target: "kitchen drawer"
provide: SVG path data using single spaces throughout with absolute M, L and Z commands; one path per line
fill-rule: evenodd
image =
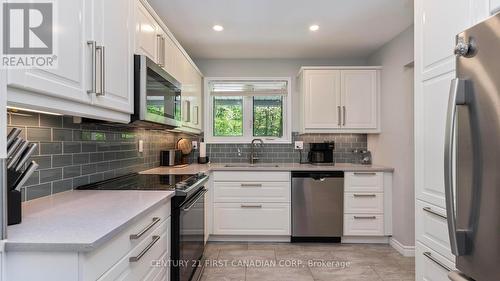
M 431 248 L 450 260 L 454 260 L 454 256 L 451 252 L 446 215 L 446 210 L 422 201 L 418 200 L 416 202 L 416 240 Z
M 220 181 L 239 182 L 290 182 L 290 172 L 268 172 L 264 171 L 260 172 L 252 172 L 230 171 L 218 171 L 213 173 L 213 180 L 216 182 Z
M 144 239 L 131 251 L 121 259 L 108 271 L 97 280 L 102 281 L 121 280 L 123 281 L 128 280 L 132 281 L 137 280 L 146 280 L 153 277 L 151 271 L 155 269 L 160 270 L 160 267 L 152 267 L 152 262 L 168 257 L 163 262 L 167 262 L 170 253 L 169 249 L 170 241 L 169 237 L 170 233 L 170 218 L 165 221 Z M 132 258 L 136 258 L 139 260 L 133 261 L 129 260 Z
M 445 258 L 421 243 L 417 242 L 416 245 L 415 261 L 416 265 L 416 281 L 442 281 L 449 280 L 447 276 L 449 272 L 449 269 L 454 269 L 455 267 L 454 263 Z
M 83 280 L 95 280 L 115 264 L 119 260 L 147 238 L 149 234 L 151 234 L 155 228 L 170 217 L 171 207 L 170 200 L 168 202 L 156 208 L 143 216 L 130 226 L 121 232 L 111 240 L 95 250 L 88 253 L 83 254 Z M 142 233 L 140 232 L 145 232 L 142 236 L 136 239 L 131 239 L 130 235 Z
M 383 215 L 375 214 L 344 214 L 344 236 L 384 236 L 384 220 Z
M 290 203 L 215 203 L 213 210 L 213 230 L 215 235 L 290 235 Z
M 381 214 L 384 210 L 384 193 L 366 193 L 359 192 L 355 193 L 344 193 L 344 213 L 348 214 L 365 213 L 376 213 Z
M 290 182 L 214 182 L 214 202 L 290 202 Z
M 381 172 L 345 172 L 345 192 L 384 192 L 384 186 L 383 173 Z

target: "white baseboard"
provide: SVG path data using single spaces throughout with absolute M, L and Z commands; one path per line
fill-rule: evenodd
M 408 246 L 404 245 L 397 240 L 395 238 L 391 237 L 389 243 L 390 245 L 402 255 L 406 257 L 414 257 L 415 255 L 415 246 Z
M 342 236 L 341 239 L 341 243 L 362 244 L 388 244 L 389 242 L 389 237 L 383 236 Z

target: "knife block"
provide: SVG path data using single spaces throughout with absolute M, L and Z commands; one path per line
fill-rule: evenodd
M 22 193 L 20 191 L 12 189 L 17 179 L 21 176 L 21 172 L 16 172 L 12 170 L 7 170 L 7 189 L 8 187 L 7 196 L 7 217 L 8 225 L 12 225 L 21 223 L 22 218 L 21 197 Z

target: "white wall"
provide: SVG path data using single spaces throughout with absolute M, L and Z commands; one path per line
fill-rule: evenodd
M 413 133 L 413 67 L 406 66 L 414 60 L 413 41 L 413 25 L 397 36 L 368 58 L 368 64 L 383 66 L 381 77 L 381 113 L 382 133 L 378 135 L 368 135 L 368 148 L 372 151 L 374 163 L 395 168 L 393 183 L 393 238 L 406 246 L 414 246 L 415 237 L 414 232 L 414 156 Z
M 208 59 L 194 60 L 197 65 L 206 77 L 291 77 L 292 81 L 292 122 L 292 131 L 299 131 L 299 98 L 296 83 L 296 77 L 301 66 L 340 66 L 365 65 L 367 60 L 363 59 L 329 60 L 318 60 L 314 59 L 310 60 L 304 59 L 218 59 Z

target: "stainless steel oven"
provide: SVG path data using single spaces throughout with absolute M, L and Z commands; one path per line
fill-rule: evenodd
M 146 56 L 142 55 L 134 55 L 134 113 L 132 117 L 133 124 L 146 125 L 155 125 L 171 127 L 176 127 L 180 126 L 181 120 L 181 84 L 161 67 Z
M 195 195 L 190 199 L 184 202 L 179 209 L 179 224 L 178 226 L 174 223 L 173 227 L 178 227 L 178 233 L 173 234 L 176 236 L 173 240 L 178 240 L 178 243 L 172 244 L 179 249 L 173 249 L 173 253 L 175 256 L 174 251 L 178 251 L 179 260 L 188 262 L 179 265 L 178 272 L 178 276 L 173 276 L 172 280 L 187 281 L 191 280 L 195 281 L 198 280 L 202 272 L 203 267 L 204 237 L 205 237 L 204 230 L 205 227 L 204 222 L 204 203 L 205 205 L 204 194 L 208 191 L 203 188 Z

